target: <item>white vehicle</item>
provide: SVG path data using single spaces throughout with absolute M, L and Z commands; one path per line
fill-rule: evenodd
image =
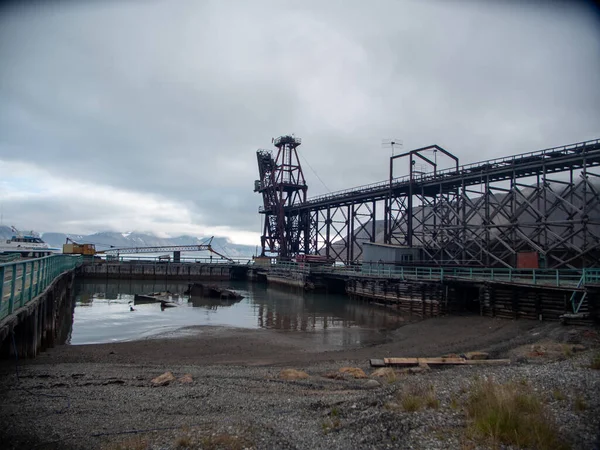
M 0 254 L 18 254 L 23 257 L 40 257 L 49 255 L 55 253 L 60 253 L 60 249 L 56 248 L 51 248 L 48 244 L 44 242 L 38 234 L 32 231 L 28 234 L 24 234 L 19 231 L 13 226 L 11 229 L 15 234 L 8 240 L 0 240 Z

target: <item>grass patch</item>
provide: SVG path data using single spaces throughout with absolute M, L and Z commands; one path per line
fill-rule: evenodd
M 454 396 L 452 396 L 450 400 L 450 404 L 449 405 L 451 409 L 456 410 L 459 408 L 459 404 L 457 398 Z
M 143 440 L 140 436 L 136 436 L 119 442 L 109 444 L 101 447 L 104 450 L 146 450 L 148 447 L 148 443 L 144 438 Z
M 408 412 L 414 412 L 422 408 L 423 404 L 421 397 L 410 394 L 406 394 L 408 395 L 403 395 L 401 400 L 401 404 L 404 410 Z
M 434 409 L 439 409 L 440 403 L 440 401 L 432 395 L 431 396 L 427 396 L 425 400 L 425 405 L 427 408 Z
M 515 383 L 499 384 L 492 381 L 480 381 L 475 383 L 466 404 L 467 413 L 472 420 L 469 429 L 474 438 L 482 439 L 496 445 L 502 444 L 541 450 L 562 450 L 570 447 L 558 436 L 556 424 L 552 423 L 539 398 L 532 393 L 530 387 Z
M 181 449 L 185 449 L 192 448 L 193 443 L 189 436 L 182 436 L 178 438 L 177 437 L 175 444 L 176 448 Z
M 324 434 L 327 434 L 332 431 L 339 430 L 341 427 L 341 422 L 338 416 L 333 418 L 324 420 L 322 423 L 322 429 Z
M 333 407 L 329 413 L 329 417 L 324 420 L 321 425 L 324 434 L 337 430 L 341 428 L 341 421 L 340 417 L 341 413 L 337 407 Z
M 391 372 L 387 372 L 384 378 L 385 378 L 386 382 L 389 384 L 395 383 L 398 379 L 398 377 L 395 371 L 389 371 Z
M 563 355 L 567 358 L 569 358 L 573 356 L 573 349 L 571 345 L 563 344 L 562 345 L 562 351 Z
M 580 412 L 584 411 L 588 409 L 588 406 L 582 396 L 578 395 L 577 395 L 574 400 L 573 405 L 573 409 L 578 412 Z
M 252 445 L 247 440 L 242 437 L 232 435 L 225 433 L 202 437 L 201 442 L 201 448 L 205 450 L 220 450 L 224 449 L 231 450 L 242 450 Z
M 424 408 L 439 409 L 440 403 L 435 394 L 433 386 L 431 386 L 424 388 L 412 386 L 399 394 L 398 399 L 400 404 L 405 411 L 410 412 L 414 412 Z
M 598 354 L 594 356 L 590 365 L 590 368 L 596 370 L 600 370 L 600 354 Z
M 552 395 L 555 401 L 562 401 L 566 399 L 566 397 L 559 389 L 555 388 L 553 391 Z

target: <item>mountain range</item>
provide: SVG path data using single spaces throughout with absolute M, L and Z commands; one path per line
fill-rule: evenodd
M 87 235 L 78 235 L 55 232 L 45 232 L 40 234 L 45 242 L 52 247 L 61 248 L 66 241 L 67 237 L 78 243 L 94 243 L 97 250 L 103 250 L 111 248 L 142 247 L 185 245 L 197 245 L 206 243 L 210 237 L 198 237 L 186 235 L 168 238 L 159 237 L 149 233 L 131 232 L 119 232 L 105 231 Z M 224 237 L 214 237 L 211 244 L 213 249 L 231 258 L 247 258 L 256 254 L 256 247 L 246 245 L 236 244 Z M 9 226 L 0 225 L 0 239 L 9 239 L 15 234 Z M 24 235 L 30 231 L 21 230 Z

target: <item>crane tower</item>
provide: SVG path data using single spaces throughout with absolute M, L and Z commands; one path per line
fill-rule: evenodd
M 285 135 L 272 140 L 276 150 L 257 150 L 257 157 L 260 179 L 255 181 L 254 191 L 260 193 L 263 198 L 263 205 L 258 211 L 264 215 L 263 233 L 261 237 L 261 255 L 269 254 L 285 259 L 290 258 L 300 253 L 308 253 L 309 239 L 309 220 L 306 214 L 294 213 L 291 207 L 305 203 L 307 194 L 307 186 L 297 152 L 297 148 L 301 143 L 301 139 L 292 135 Z

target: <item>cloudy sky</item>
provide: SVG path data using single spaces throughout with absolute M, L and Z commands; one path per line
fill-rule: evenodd
M 390 148 L 382 148 L 382 139 L 402 138 L 406 150 L 435 143 L 457 154 L 464 163 L 600 137 L 600 16 L 591 3 L 545 2 L 371 1 L 134 1 L 34 2 L 28 7 L 4 5 L 0 10 L 0 199 L 4 224 L 41 231 L 88 233 L 99 231 L 150 231 L 160 235 L 226 235 L 238 243 L 258 244 L 260 197 L 252 192 L 257 173 L 255 150 L 270 147 L 273 136 L 294 133 L 302 138 L 301 155 L 315 171 L 305 167 L 310 196 L 385 179 Z

